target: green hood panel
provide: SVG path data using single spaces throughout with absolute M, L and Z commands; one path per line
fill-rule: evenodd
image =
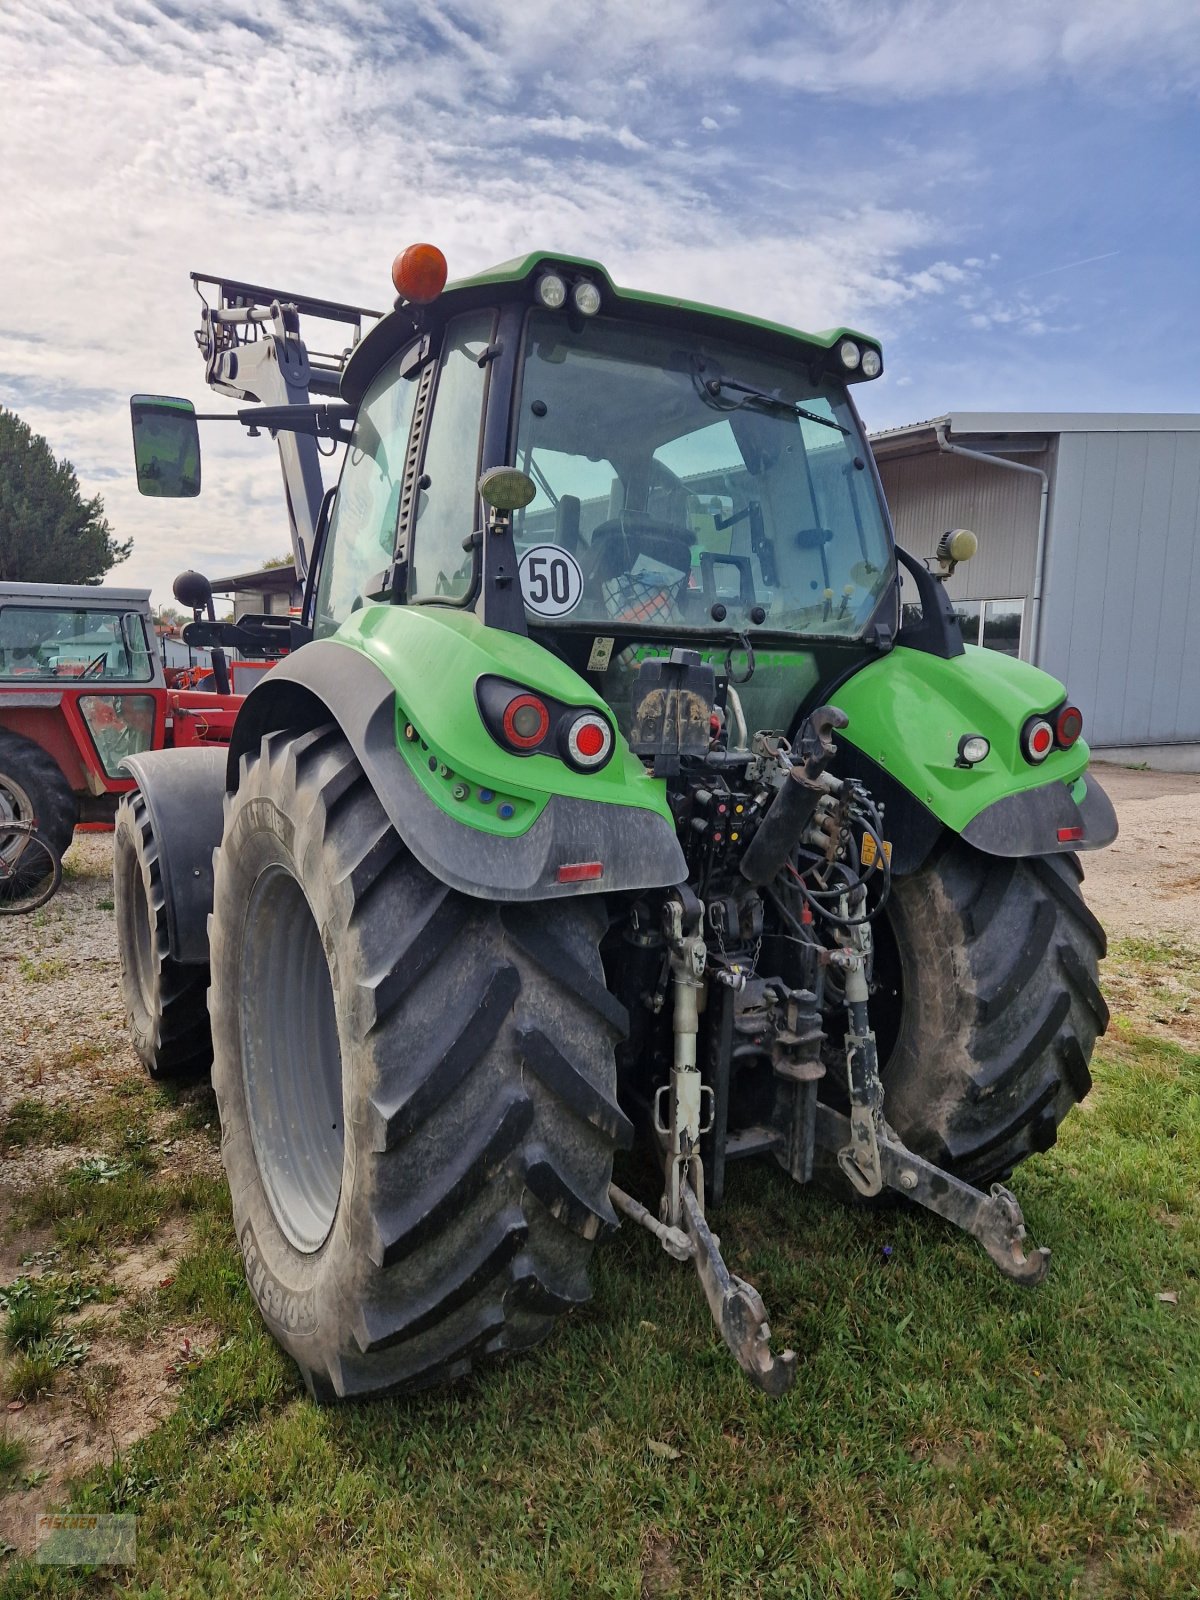
M 424 792 L 447 814 L 486 833 L 502 836 L 523 835 L 538 817 L 551 796 L 633 807 L 654 813 L 675 829 L 662 781 L 651 778 L 615 728 L 615 750 L 608 764 L 596 773 L 577 772 L 550 754 L 519 756 L 502 749 L 487 732 L 476 704 L 475 685 L 482 675 L 496 675 L 570 704 L 594 708 L 613 721 L 606 703 L 571 667 L 529 638 L 485 626 L 473 612 L 451 607 L 375 605 L 354 612 L 333 637 L 332 641 L 365 654 L 392 684 L 397 698 L 397 745 Z M 417 737 L 405 737 L 409 725 Z
M 977 646 L 967 646 L 964 655 L 949 659 L 899 646 L 859 671 L 830 697 L 849 716 L 849 726 L 837 736 L 882 766 L 944 824 L 960 833 L 984 808 L 1013 793 L 1040 787 L 1057 780 L 1074 787 L 1088 766 L 1089 750 L 1082 738 L 1069 751 L 1054 750 L 1040 766 L 1030 765 L 1020 752 L 1020 731 L 1030 715 L 1052 711 L 1064 701 L 1066 691 L 1056 679 L 1027 663 Z M 964 734 L 981 734 L 992 746 L 984 761 L 971 769 L 955 766 L 959 742 Z

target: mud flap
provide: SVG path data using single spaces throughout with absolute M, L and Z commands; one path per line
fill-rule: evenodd
M 207 920 L 213 904 L 213 855 L 222 838 L 226 767 L 226 750 L 194 747 L 150 752 L 125 758 L 121 768 L 134 778 L 145 802 L 157 848 L 166 910 L 170 958 L 183 966 L 209 963 Z

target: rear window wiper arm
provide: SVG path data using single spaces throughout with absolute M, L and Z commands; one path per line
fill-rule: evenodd
M 798 416 L 835 430 L 847 437 L 851 431 L 837 421 L 814 412 L 797 403 L 759 388 L 727 377 L 721 376 L 701 380 L 702 388 L 716 399 L 724 389 L 745 395 L 751 400 L 780 409 L 787 410 Z

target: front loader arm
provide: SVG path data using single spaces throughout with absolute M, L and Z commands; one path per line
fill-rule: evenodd
M 337 397 L 344 365 L 364 333 L 367 319 L 377 319 L 383 314 L 339 303 L 298 296 L 242 282 L 192 273 L 203 307 L 196 339 L 205 360 L 207 383 L 218 392 L 269 407 L 307 405 L 313 394 Z M 290 530 L 297 573 L 303 583 L 310 567 L 324 490 L 317 436 L 281 427 L 274 431 L 283 475 Z M 351 328 L 350 347 L 337 354 L 310 353 L 300 331 L 301 315 Z

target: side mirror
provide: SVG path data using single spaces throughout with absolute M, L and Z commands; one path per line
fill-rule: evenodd
M 156 497 L 195 497 L 201 492 L 201 460 L 198 428 L 193 404 L 186 399 L 136 394 L 130 401 L 138 489 L 141 494 Z

